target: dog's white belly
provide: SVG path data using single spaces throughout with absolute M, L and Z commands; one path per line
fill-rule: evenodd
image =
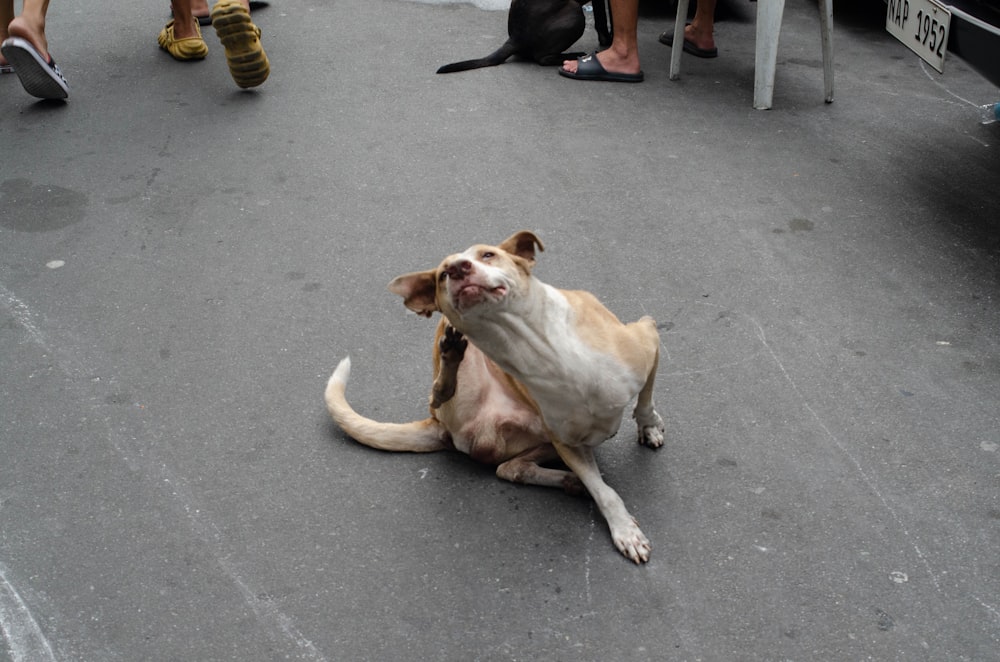
M 483 462 L 502 462 L 536 444 L 546 434 L 535 409 L 523 401 L 492 373 L 485 355 L 473 345 L 470 345 L 457 372 L 459 391 L 437 411 L 437 416 L 452 433 L 452 443 L 457 450 Z

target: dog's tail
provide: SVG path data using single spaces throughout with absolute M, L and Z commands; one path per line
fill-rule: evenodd
M 440 67 L 436 73 L 440 74 L 457 72 L 503 64 L 508 59 L 518 51 L 516 45 L 509 39 L 504 45 L 492 53 L 482 58 L 452 63 Z
M 349 358 L 345 358 L 339 364 L 329 379 L 325 392 L 325 399 L 328 410 L 336 423 L 350 436 L 362 444 L 385 451 L 431 452 L 451 448 L 448 442 L 449 436 L 439 421 L 433 418 L 403 424 L 383 423 L 361 416 L 350 406 L 345 397 L 346 385 L 350 375 L 351 363 Z

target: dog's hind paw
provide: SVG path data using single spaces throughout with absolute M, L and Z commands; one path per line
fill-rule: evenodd
M 435 409 L 439 408 L 453 397 L 457 388 L 457 372 L 469 343 L 458 330 L 447 324 L 438 344 L 439 354 L 439 369 L 433 385 L 430 401 L 430 408 Z

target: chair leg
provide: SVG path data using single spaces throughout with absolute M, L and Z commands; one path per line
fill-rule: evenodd
M 820 14 L 822 46 L 824 73 L 825 103 L 833 103 L 834 91 L 833 50 L 833 33 L 832 0 L 820 0 Z
M 678 0 L 677 12 L 675 21 L 674 36 L 670 62 L 669 80 L 677 80 L 680 76 L 680 67 L 684 41 L 684 31 L 688 10 L 689 0 Z
M 772 105 L 778 43 L 784 6 L 784 0 L 758 0 L 757 6 L 755 76 L 754 95 L 754 108 L 759 109 L 770 109 Z

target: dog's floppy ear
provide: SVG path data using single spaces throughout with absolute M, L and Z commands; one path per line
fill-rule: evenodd
M 437 282 L 436 271 L 432 270 L 401 275 L 391 281 L 387 288 L 392 292 L 403 297 L 405 306 L 411 310 L 426 317 L 431 317 L 438 308 L 436 301 L 436 286 Z
M 520 231 L 503 241 L 498 247 L 505 251 L 526 260 L 531 263 L 535 263 L 535 247 L 537 246 L 539 252 L 545 251 L 542 243 L 535 234 L 529 231 Z

